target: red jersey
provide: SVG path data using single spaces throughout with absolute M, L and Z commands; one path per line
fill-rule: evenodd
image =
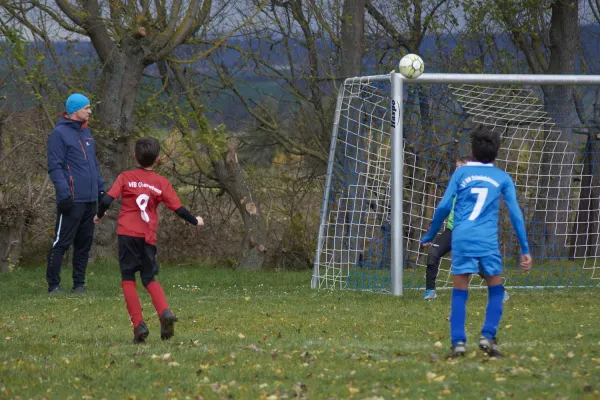
M 157 207 L 162 202 L 170 209 L 174 211 L 180 208 L 182 204 L 171 184 L 166 178 L 152 171 L 139 168 L 121 173 L 107 194 L 116 199 L 122 196 L 122 204 L 118 219 L 118 225 L 117 234 L 145 238 L 146 243 L 156 245 L 156 234 L 158 226 L 158 216 Z

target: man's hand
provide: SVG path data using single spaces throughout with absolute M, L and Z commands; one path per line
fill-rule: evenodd
M 527 271 L 531 269 L 532 265 L 532 258 L 530 254 L 523 254 L 525 255 L 521 255 L 521 262 L 520 264 L 522 271 Z
M 62 215 L 69 215 L 73 207 L 73 201 L 72 197 L 69 196 L 68 198 L 61 200 L 57 202 L 58 209 Z
M 99 218 L 96 214 L 93 219 L 94 224 L 99 224 L 97 223 L 101 222 L 101 218 Z
M 202 217 L 198 216 L 196 216 L 198 223 L 197 221 L 197 226 L 200 227 L 204 226 L 204 222 Z
M 426 248 L 430 247 L 432 244 L 432 242 L 425 242 L 427 243 L 422 243 L 422 246 Z

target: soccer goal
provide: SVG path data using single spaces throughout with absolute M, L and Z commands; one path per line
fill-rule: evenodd
M 599 282 L 600 190 L 600 76 L 448 74 L 424 74 L 412 81 L 394 73 L 389 75 L 349 78 L 339 89 L 312 281 L 312 288 L 367 290 L 401 295 L 404 289 L 424 287 L 427 250 L 420 247 L 419 240 L 426 231 L 451 175 L 457 157 L 470 154 L 469 129 L 476 123 L 485 124 L 502 136 L 502 146 L 496 165 L 509 173 L 514 180 L 525 219 L 535 267 L 524 275 L 518 267 L 519 247 L 506 211 L 501 202 L 499 235 L 507 286 L 528 288 L 549 287 L 597 286 Z M 450 258 L 442 260 L 437 287 L 451 286 Z M 476 275 L 471 284 L 484 284 Z

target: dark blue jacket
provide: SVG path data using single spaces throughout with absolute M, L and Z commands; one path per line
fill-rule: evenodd
M 48 173 L 55 186 L 57 201 L 63 200 L 71 196 L 74 202 L 94 202 L 98 200 L 99 192 L 104 192 L 104 183 L 99 170 L 95 149 L 95 142 L 86 123 L 62 117 L 48 139 Z

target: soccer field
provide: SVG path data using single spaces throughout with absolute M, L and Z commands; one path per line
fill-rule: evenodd
M 403 298 L 359 292 L 311 291 L 310 271 L 252 273 L 198 266 L 164 267 L 158 277 L 180 322 L 176 326 L 176 335 L 171 342 L 161 342 L 158 321 L 146 291 L 138 284 L 147 325 L 151 332 L 147 344 L 131 345 L 132 331 L 121 292 L 117 264 L 95 264 L 88 267 L 88 295 L 46 295 L 44 268 L 27 268 L 1 276 L 0 295 L 0 398 L 69 399 L 121 399 L 322 398 L 389 399 L 473 398 L 592 399 L 600 398 L 600 289 L 537 290 L 511 290 L 498 338 L 506 355 L 505 359 L 488 359 L 475 345 L 484 315 L 487 292 L 473 289 L 469 300 L 467 322 L 469 341 L 465 359 L 446 360 L 449 348 L 448 321 L 450 291 L 440 291 L 440 298 L 430 302 L 421 300 L 422 291 L 408 290 Z M 69 289 L 71 269 L 63 270 L 63 281 Z

